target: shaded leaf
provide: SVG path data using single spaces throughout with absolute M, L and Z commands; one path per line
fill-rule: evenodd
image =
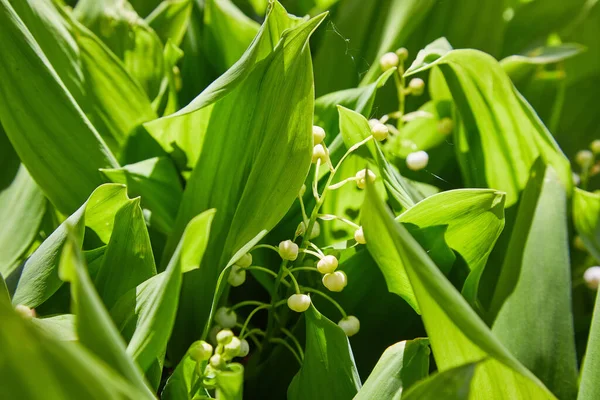
M 600 261 L 600 194 L 596 193 L 591 193 L 575 187 L 573 199 L 573 221 L 576 229 L 588 250 L 593 255 L 596 260 Z
M 172 42 L 177 46 L 180 44 L 187 28 L 192 8 L 192 0 L 167 0 L 160 3 L 145 19 L 148 24 L 157 34 L 163 43 Z
M 408 400 L 425 400 L 429 399 L 434 400 L 438 399 L 459 400 L 466 400 L 470 398 L 471 390 L 471 383 L 478 363 L 474 362 L 447 370 L 433 375 L 414 385 L 402 398 Z
M 581 376 L 577 400 L 591 400 L 600 397 L 600 387 L 597 382 L 597 375 L 600 368 L 600 296 L 596 296 L 595 307 L 584 360 L 581 372 Z
M 75 316 L 71 314 L 64 314 L 51 317 L 43 318 L 34 318 L 30 321 L 47 335 L 62 341 L 74 341 L 78 340 L 76 332 L 76 326 Z

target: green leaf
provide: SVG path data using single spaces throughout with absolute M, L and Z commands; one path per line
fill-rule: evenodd
M 208 311 L 211 305 L 218 275 L 238 250 L 256 236 L 273 228 L 285 214 L 293 202 L 308 173 L 312 149 L 312 117 L 313 101 L 312 68 L 307 43 L 309 37 L 323 19 L 323 14 L 286 31 L 277 46 L 273 51 L 270 35 L 284 28 L 287 16 L 275 2 L 274 7 L 253 45 L 242 59 L 189 105 L 178 113 L 152 124 L 153 128 L 176 129 L 183 120 L 186 135 L 203 138 L 201 152 L 185 190 L 174 229 L 164 254 L 169 257 L 189 220 L 206 209 L 215 208 L 220 210 L 213 223 L 214 231 L 200 270 L 185 276 L 182 295 L 181 323 L 175 330 L 187 338 L 177 344 L 187 347 L 192 338 L 198 337 L 207 323 Z M 209 116 L 203 124 L 187 124 Z M 292 26 L 298 21 L 294 19 L 287 22 L 287 26 Z M 254 112 L 248 113 L 245 107 L 250 107 Z M 273 24 L 274 31 L 268 28 Z
M 403 341 L 389 347 L 383 354 L 375 367 L 354 399 L 356 400 L 387 399 L 394 400 L 403 398 L 403 393 L 413 385 L 422 379 L 427 377 L 429 370 L 429 360 L 430 352 L 427 339 L 413 339 L 415 340 Z
M 533 169 L 529 183 L 523 194 L 515 224 L 492 302 L 491 313 L 495 317 L 492 327 L 494 334 L 519 361 L 532 372 L 560 399 L 574 398 L 577 390 L 577 368 L 571 298 L 571 272 L 569 256 L 567 216 L 567 195 L 554 170 L 539 163 Z
M 117 169 L 101 169 L 102 173 L 112 182 L 126 185 L 130 196 L 141 196 L 141 204 L 143 208 L 148 209 L 151 213 L 149 217 L 149 225 L 156 228 L 165 234 L 169 234 L 173 227 L 183 190 L 178 173 L 172 162 L 167 157 L 159 157 L 146 160 Z
M 113 229 L 115 213 L 128 201 L 125 187 L 121 185 L 108 184 L 101 186 L 95 190 L 87 201 L 44 241 L 25 263 L 16 288 L 13 299 L 14 304 L 23 304 L 33 308 L 37 307 L 52 296 L 63 284 L 58 275 L 58 268 L 60 253 L 63 246 L 67 239 L 67 225 L 75 226 L 82 232 L 87 225 L 103 243 L 108 243 Z
M 163 43 L 172 42 L 177 46 L 180 44 L 186 31 L 192 8 L 192 0 L 167 0 L 161 2 L 145 19 L 148 24 L 157 34 Z
M 573 219 L 575 227 L 586 247 L 596 260 L 600 261 L 600 194 L 596 193 L 591 193 L 575 187 L 573 198 Z
M 161 394 L 161 400 L 191 400 L 193 395 L 192 390 L 194 385 L 199 377 L 196 371 L 196 361 L 186 352 L 174 371 L 169 377 Z
M 110 309 L 119 298 L 127 292 L 156 274 L 156 268 L 150 240 L 140 205 L 140 199 L 136 198 L 127 202 L 115 214 L 113 231 L 104 253 L 103 260 L 94 280 L 96 288 L 105 306 Z
M 306 335 L 305 356 L 300 370 L 291 383 L 288 389 L 288 398 L 292 400 L 299 399 L 333 398 L 348 399 L 353 398 L 360 388 L 361 384 L 347 337 L 341 328 L 329 320 L 311 305 L 310 309 L 304 313 L 306 320 Z
M 585 47 L 574 43 L 567 43 L 558 46 L 544 47 L 537 48 L 529 51 L 523 55 L 512 55 L 505 58 L 500 61 L 502 67 L 514 82 L 521 80 L 527 75 L 533 72 L 540 65 L 554 64 L 576 56 L 585 51 Z
M 136 388 L 128 383 L 115 372 L 77 343 L 65 343 L 44 334 L 31 323 L 15 313 L 6 302 L 0 301 L 0 317 L 2 324 L 0 331 L 0 364 L 2 368 L 2 393 L 5 398 L 38 400 L 85 399 L 103 400 L 115 398 L 132 400 L 144 398 L 149 398 Z
M 35 40 L 7 0 L 0 0 L 0 41 L 4 43 L 3 56 L 0 60 L 0 78 L 4 82 L 0 91 L 0 119 L 8 137 L 24 165 L 54 206 L 64 213 L 70 213 L 76 210 L 102 181 L 97 168 L 113 168 L 119 165 L 105 144 L 66 88 Z
M 63 314 L 45 318 L 34 318 L 30 321 L 47 335 L 62 341 L 78 341 L 76 330 L 76 320 L 74 315 L 70 314 Z
M 72 225 L 67 225 L 67 240 L 61 254 L 59 272 L 61 279 L 71 284 L 71 292 L 72 310 L 77 319 L 77 333 L 80 343 L 117 371 L 137 388 L 143 394 L 140 398 L 149 399 L 155 398 L 147 386 L 139 369 L 134 362 L 126 353 L 125 344 L 98 295 L 88 274 L 79 243 L 81 239 L 77 237 Z
M 457 154 L 467 186 L 495 188 L 507 192 L 506 205 L 510 206 L 517 201 L 520 191 L 525 187 L 530 169 L 537 158 L 541 155 L 546 162 L 554 167 L 568 192 L 571 187 L 572 176 L 569 163 L 546 128 L 530 106 L 515 89 L 510 80 L 498 62 L 490 56 L 475 50 L 453 50 L 427 64 L 415 63 L 407 70 L 406 77 L 436 66 L 440 69 L 453 96 L 462 121 L 461 129 L 455 129 L 454 138 Z
M 476 304 L 478 285 L 488 258 L 498 238 L 504 227 L 504 194 L 493 190 L 477 189 L 459 189 L 436 194 L 422 201 L 396 218 L 400 222 L 414 224 L 422 228 L 430 226 L 447 225 L 445 239 L 449 246 L 460 254 L 465 260 L 471 272 L 463 288 L 463 294 L 472 304 Z
M 555 398 L 542 383 L 510 354 L 493 335 L 489 329 L 447 279 L 403 226 L 394 221 L 393 217 L 369 185 L 366 198 L 362 212 L 363 226 L 368 242 L 385 240 L 388 252 L 395 257 L 400 258 L 405 267 L 421 311 L 424 323 L 438 368 L 442 372 L 464 364 L 477 361 L 484 357 L 489 357 L 488 361 L 479 367 L 472 383 L 473 393 L 486 394 L 513 399 Z
M 46 208 L 46 200 L 43 194 L 26 169 L 19 161 L 0 126 L 0 146 L 7 149 L 11 154 L 1 158 L 0 169 L 2 175 L 0 183 L 0 226 L 4 227 L 0 232 L 0 275 L 9 276 L 17 267 L 34 241 L 40 227 Z
M 597 381 L 597 374 L 600 369 L 600 296 L 597 295 L 595 305 L 593 317 L 589 334 L 587 346 L 582 368 L 579 389 L 577 400 L 592 400 L 600 397 L 600 387 Z
M 243 400 L 244 366 L 238 363 L 233 363 L 228 366 L 229 370 L 219 371 L 216 376 L 216 382 L 217 390 L 216 388 L 217 397 L 228 400 Z
M 471 383 L 478 365 L 478 361 L 453 368 L 433 375 L 414 385 L 402 398 L 406 400 L 434 400 L 438 399 L 459 400 L 466 400 L 471 398 Z

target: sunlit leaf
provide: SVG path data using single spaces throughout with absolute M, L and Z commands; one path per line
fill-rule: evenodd
M 478 363 L 474 362 L 447 370 L 433 375 L 414 385 L 402 398 L 406 400 L 434 400 L 438 399 L 459 400 L 466 400 L 470 398 L 471 390 L 471 383 Z
M 180 44 L 187 28 L 192 8 L 192 0 L 168 0 L 162 2 L 145 18 L 150 27 L 155 31 L 161 40 L 165 44 L 170 40 L 176 45 Z

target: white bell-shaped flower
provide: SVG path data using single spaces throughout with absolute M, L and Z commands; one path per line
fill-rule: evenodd
M 327 255 L 318 261 L 317 266 L 318 271 L 322 274 L 328 274 L 333 272 L 337 269 L 338 265 L 338 260 L 335 256 L 331 255 Z
M 409 154 L 406 159 L 406 164 L 408 168 L 414 171 L 418 171 L 425 168 L 428 164 L 429 160 L 429 156 L 427 152 L 423 151 L 418 151 Z
M 360 328 L 360 321 L 355 316 L 349 315 L 338 322 L 338 326 L 345 332 L 348 337 L 352 336 L 359 332 Z
M 354 238 L 357 243 L 362 244 L 366 244 L 366 240 L 364 234 L 364 232 L 362 227 L 361 225 L 354 233 Z
M 389 52 L 382 55 L 379 60 L 382 71 L 386 71 L 394 67 L 398 66 L 400 60 L 397 54 L 393 52 Z
M 323 285 L 329 290 L 333 292 L 340 292 L 346 287 L 347 283 L 347 278 L 346 274 L 342 271 L 336 271 L 332 273 L 325 274 L 322 279 Z
M 375 124 L 371 127 L 371 132 L 376 141 L 381 141 L 386 140 L 389 134 L 389 130 L 388 128 L 385 124 L 379 123 Z
M 584 280 L 587 286 L 592 289 L 598 289 L 598 288 L 600 284 L 600 266 L 595 266 L 588 268 L 584 273 Z
M 311 301 L 310 297 L 305 294 L 294 294 L 289 297 L 287 301 L 288 307 L 292 310 L 296 312 L 304 312 L 310 307 Z
M 371 170 L 367 169 L 362 169 L 357 172 L 355 176 L 356 182 L 357 187 L 360 189 L 365 189 L 367 184 L 367 180 L 372 183 L 376 180 L 376 176 Z
M 246 271 L 238 266 L 234 264 L 231 268 L 230 274 L 229 274 L 228 278 L 228 282 L 231 286 L 236 287 L 240 286 L 241 285 L 245 282 L 246 278 Z
M 326 133 L 324 129 L 320 126 L 314 125 L 312 129 L 313 138 L 313 142 L 315 146 L 323 142 L 324 138 L 326 137 Z
M 249 353 L 250 349 L 248 341 L 245 339 L 241 339 L 240 351 L 239 352 L 238 357 L 246 357 Z
M 279 243 L 279 254 L 283 260 L 293 261 L 297 259 L 299 249 L 297 244 L 290 240 L 283 241 Z
M 210 344 L 205 341 L 200 340 L 192 344 L 187 352 L 194 361 L 199 362 L 209 360 L 213 352 L 213 348 Z
M 216 311 L 214 318 L 216 323 L 224 328 L 229 329 L 233 328 L 237 322 L 237 317 L 236 313 L 232 309 L 225 307 L 221 307 Z
M 318 144 L 313 147 L 312 162 L 316 164 L 318 160 L 321 160 L 321 165 L 325 164 L 327 162 L 329 155 L 328 156 L 328 151 L 322 144 Z
M 409 87 L 410 93 L 416 96 L 421 96 L 424 92 L 424 90 L 425 84 L 423 80 L 419 78 L 413 78 L 409 83 L 408 89 Z

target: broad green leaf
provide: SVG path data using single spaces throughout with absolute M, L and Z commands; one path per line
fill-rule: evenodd
M 106 145 L 66 88 L 35 40 L 7 0 L 0 0 L 0 40 L 3 44 L 3 55 L 0 59 L 0 77 L 4 83 L 0 89 L 0 119 L 8 137 L 24 165 L 54 206 L 64 213 L 70 213 L 76 210 L 102 181 L 97 168 L 116 168 L 118 164 Z
M 147 369 L 155 359 L 164 353 L 175 319 L 183 273 L 197 268 L 207 245 L 210 231 L 210 227 L 216 210 L 208 210 L 193 219 L 188 225 L 180 243 L 166 270 L 137 286 L 133 293 L 127 293 L 120 299 L 111 311 L 113 318 L 121 328 L 130 323 L 135 323 L 135 330 L 128 344 L 127 353 L 132 356 L 143 370 Z
M 229 370 L 221 371 L 217 373 L 216 380 L 216 392 L 217 397 L 229 400 L 243 400 L 244 366 L 238 363 L 233 363 L 228 366 Z
M 414 385 L 402 398 L 408 400 L 435 400 L 439 399 L 456 400 L 466 400 L 470 398 L 471 392 L 471 383 L 475 373 L 478 363 L 474 362 L 453 368 L 433 375 Z M 478 396 L 474 392 L 473 397 Z
M 156 268 L 150 240 L 140 205 L 140 199 L 136 198 L 127 202 L 116 213 L 114 217 L 114 228 L 104 253 L 102 264 L 97 273 L 94 281 L 97 291 L 106 307 L 110 309 L 119 298 L 127 292 L 156 274 Z
M 115 213 L 128 201 L 125 187 L 121 185 L 108 184 L 101 186 L 95 190 L 87 201 L 44 241 L 25 263 L 16 288 L 13 299 L 13 304 L 23 304 L 33 308 L 37 307 L 52 296 L 63 284 L 58 275 L 58 268 L 60 253 L 63 246 L 67 239 L 67 225 L 75 226 L 82 232 L 86 226 L 92 230 L 102 242 L 108 243 L 113 228 Z
M 600 387 L 597 381 L 597 375 L 600 368 L 600 296 L 597 295 L 595 305 L 585 356 L 582 368 L 578 395 L 577 400 L 592 400 L 600 397 Z
M 495 317 L 492 327 L 494 334 L 519 361 L 532 372 L 559 398 L 574 398 L 577 390 L 577 368 L 571 298 L 571 288 L 567 217 L 567 195 L 554 170 L 539 163 L 533 169 L 529 183 L 523 194 L 516 221 L 492 301 L 491 312 Z
M 145 18 L 148 25 L 157 33 L 163 44 L 171 41 L 177 46 L 180 44 L 186 31 L 192 8 L 192 0 L 167 0 L 162 2 Z
M 196 363 L 187 352 L 169 377 L 161 394 L 161 400 L 190 400 L 194 394 L 192 390 L 199 376 L 196 371 Z
M 87 270 L 80 247 L 79 239 L 72 225 L 67 225 L 67 240 L 61 254 L 59 272 L 61 279 L 71 284 L 71 293 L 72 311 L 77 319 L 77 333 L 80 343 L 117 371 L 140 391 L 142 399 L 151 399 L 155 398 L 147 386 L 139 368 L 127 354 L 124 342 L 94 287 Z
M 75 316 L 71 314 L 63 314 L 45 318 L 34 318 L 30 321 L 42 331 L 49 336 L 53 337 L 55 339 L 63 341 L 74 341 L 78 340 L 75 327 L 76 323 Z
M 142 87 L 150 99 L 154 99 L 158 93 L 161 80 L 165 73 L 163 59 L 163 46 L 158 36 L 150 26 L 140 17 L 126 0 L 80 0 L 73 12 L 74 16 L 101 39 L 123 64 L 128 72 Z
M 501 66 L 514 82 L 518 81 L 534 71 L 537 66 L 557 63 L 576 56 L 585 51 L 585 47 L 574 43 L 567 43 L 558 46 L 544 47 L 533 49 L 522 55 L 512 55 L 505 58 L 500 61 Z
M 507 192 L 506 205 L 510 206 L 517 201 L 520 191 L 525 187 L 531 167 L 536 159 L 540 156 L 556 170 L 567 191 L 571 188 L 572 177 L 569 163 L 546 128 L 530 106 L 515 89 L 510 80 L 498 62 L 490 56 L 475 50 L 452 50 L 434 61 L 424 64 L 414 62 L 405 75 L 409 76 L 436 66 L 441 70 L 454 99 L 463 123 L 461 129 L 454 129 L 454 140 L 458 157 L 467 186 L 493 188 Z
M 150 211 L 149 224 L 164 233 L 169 234 L 172 230 L 183 191 L 178 173 L 172 162 L 167 157 L 159 157 L 146 160 L 117 169 L 105 169 L 101 170 L 104 175 L 113 182 L 127 185 L 129 196 L 141 196 L 141 206 Z
M 166 45 L 164 51 L 164 59 L 166 71 L 166 75 L 162 80 L 159 93 L 152 104 L 158 115 L 164 116 L 169 115 L 175 112 L 179 109 L 179 102 L 177 94 L 178 88 L 178 77 L 176 77 L 177 64 L 183 56 L 183 52 L 169 40 Z
M 349 399 L 354 397 L 360 388 L 361 384 L 356 368 L 348 339 L 341 328 L 321 314 L 312 304 L 310 308 L 304 315 L 306 319 L 306 336 L 305 355 L 301 369 L 291 382 L 288 391 L 288 399 L 305 399 L 332 398 Z
M 472 383 L 472 393 L 484 398 L 497 397 L 515 399 L 545 398 L 550 399 L 555 398 L 542 383 L 513 357 L 494 336 L 485 324 L 470 307 L 466 301 L 446 278 L 424 251 L 403 226 L 394 221 L 393 217 L 369 185 L 362 212 L 363 224 L 367 242 L 385 240 L 389 253 L 402 260 L 419 305 L 438 369 L 442 372 L 464 364 L 478 361 L 485 357 L 490 358 L 486 363 L 479 366 Z
M 600 194 L 596 193 L 591 193 L 575 187 L 573 198 L 573 219 L 576 230 L 582 239 L 586 247 L 596 260 L 600 261 Z
M 464 259 L 472 272 L 465 283 L 463 290 L 463 294 L 472 304 L 476 304 L 479 280 L 491 252 L 504 227 L 504 194 L 493 190 L 479 189 L 459 189 L 436 194 L 420 202 L 395 219 L 401 222 L 414 224 L 420 227 L 443 225 L 447 226 L 445 239 L 449 246 L 460 254 Z
M 6 158 L 3 156 L 0 162 L 0 224 L 3 228 L 0 232 L 0 275 L 9 276 L 18 265 L 33 242 L 39 230 L 46 208 L 46 200 L 43 194 L 26 169 L 19 161 L 1 127 L 0 128 L 0 145 L 7 150 Z
M 116 399 L 128 399 L 133 400 L 153 397 L 145 397 L 143 393 L 128 383 L 115 372 L 77 343 L 64 343 L 41 332 L 31 322 L 24 319 L 13 311 L 8 303 L 0 301 L 0 317 L 2 324 L 0 331 L 0 360 L 2 392 L 3 397 L 12 399 L 47 400 L 78 399 L 93 399 L 97 400 Z
M 429 360 L 430 352 L 427 339 L 413 339 L 415 340 L 403 341 L 389 347 L 382 355 L 379 361 L 354 399 L 357 400 L 386 399 L 395 400 L 403 398 L 403 393 L 413 385 L 422 379 L 427 377 L 429 370 Z
M 292 29 L 287 29 L 273 51 L 270 35 L 274 32 L 267 29 L 274 23 L 275 32 L 299 22 L 295 19 L 287 21 L 279 3 L 274 3 L 273 9 L 253 45 L 242 59 L 183 110 L 152 125 L 173 130 L 182 120 L 184 124 L 200 116 L 209 118 L 203 125 L 183 125 L 189 131 L 185 134 L 203 138 L 202 150 L 185 190 L 174 229 L 164 254 L 169 257 L 189 220 L 206 209 L 215 208 L 220 211 L 215 218 L 210 243 L 200 269 L 185 276 L 181 303 L 187 305 L 179 310 L 181 326 L 177 325 L 176 332 L 187 337 L 177 345 L 187 347 L 191 340 L 198 337 L 206 324 L 218 275 L 225 265 L 240 248 L 262 232 L 268 232 L 283 217 L 293 202 L 308 173 L 312 148 L 312 120 L 313 100 L 312 69 L 307 41 L 310 35 L 323 19 L 324 14 L 304 22 Z M 245 107 L 250 107 L 254 112 L 248 113 Z
M 0 302 L 5 302 L 9 304 L 10 304 L 11 300 L 10 298 L 10 294 L 4 278 L 0 272 Z

